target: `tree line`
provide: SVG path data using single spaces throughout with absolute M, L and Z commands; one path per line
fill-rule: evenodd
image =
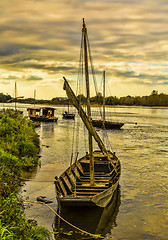
M 141 96 L 143 97 L 137 96 L 134 97 L 130 96 L 118 98 L 116 97 L 107 97 L 106 100 L 106 105 L 123 105 L 134 106 L 132 105 L 141 106 L 168 106 L 168 95 L 162 93 L 158 94 L 158 91 L 153 90 L 151 94 L 148 96 Z
M 134 106 L 132 105 L 139 106 L 168 106 L 168 95 L 163 93 L 158 94 L 158 91 L 154 90 L 153 90 L 151 94 L 148 96 L 130 96 L 130 95 L 118 98 L 119 97 L 114 96 L 110 96 L 105 98 L 105 104 L 108 105 L 123 105 Z M 52 100 L 45 100 L 41 99 L 39 100 L 31 98 L 21 99 L 17 99 L 17 102 L 25 103 L 46 104 L 63 105 L 67 105 L 69 101 L 67 98 L 59 97 L 54 97 L 56 98 L 52 98 Z M 101 93 L 97 93 L 95 97 L 91 97 L 91 104 L 95 104 L 102 105 L 103 103 L 103 97 Z M 0 102 L 7 102 L 13 99 L 11 96 L 7 94 L 7 95 L 0 93 Z M 86 104 L 86 97 L 82 94 L 81 94 L 77 96 L 78 100 L 83 104 Z
M 135 96 L 135 97 L 128 95 L 128 96 L 117 98 L 119 97 L 114 96 L 110 96 L 105 98 L 105 105 L 123 105 L 134 106 L 132 105 L 139 106 L 168 106 L 168 95 L 162 93 L 158 94 L 158 91 L 154 90 L 153 90 L 151 94 L 149 96 L 145 96 L 139 97 L 141 96 Z M 102 105 L 103 103 L 103 97 L 101 93 L 97 93 L 97 95 L 91 98 L 91 103 L 94 104 L 98 104 Z M 86 98 L 82 95 L 81 95 L 77 97 L 79 100 L 80 98 L 82 103 L 86 103 Z
M 6 102 L 10 100 L 11 99 L 13 98 L 9 95 L 7 93 L 6 95 L 2 93 L 0 93 L 0 102 Z

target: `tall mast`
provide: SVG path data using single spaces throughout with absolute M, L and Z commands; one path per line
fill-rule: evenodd
M 68 115 L 69 113 L 69 98 L 68 100 Z
M 14 95 L 15 101 L 15 112 L 16 110 L 16 81 L 15 84 L 15 97 Z
M 89 121 L 91 122 L 91 115 L 90 98 L 90 94 L 89 81 L 88 64 L 88 58 L 87 41 L 87 30 L 84 19 L 83 17 L 83 25 L 82 32 L 84 44 L 84 53 L 85 71 L 86 88 L 87 94 L 87 113 Z M 90 165 L 90 185 L 94 185 L 94 164 L 93 149 L 93 145 L 92 136 L 89 131 L 89 147 Z
M 105 71 L 103 71 L 103 127 L 105 123 Z
M 36 94 L 36 90 L 34 90 L 34 107 L 35 105 Z

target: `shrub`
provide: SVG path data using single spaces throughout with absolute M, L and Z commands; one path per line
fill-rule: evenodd
M 3 209 L 0 214 L 0 240 L 47 240 L 51 239 L 51 235 L 49 230 L 39 226 L 35 226 L 30 222 L 25 217 L 23 205 L 22 198 L 19 192 L 21 181 L 21 176 L 24 170 L 29 170 L 33 168 L 37 165 L 38 161 L 39 145 L 39 140 L 37 135 L 30 121 L 23 117 L 19 112 L 10 110 L 4 110 L 0 112 L 0 209 Z

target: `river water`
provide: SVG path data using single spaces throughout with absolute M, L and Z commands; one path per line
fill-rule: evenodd
M 120 159 L 122 169 L 120 183 L 120 202 L 118 211 L 113 222 L 105 235 L 105 239 L 121 240 L 132 240 L 151 239 L 168 240 L 168 108 L 134 107 L 115 107 L 115 111 L 113 108 L 108 108 L 108 114 L 116 120 L 116 114 L 118 120 L 125 123 L 121 130 L 108 130 L 108 139 L 107 143 L 110 142 L 112 149 Z M 22 194 L 25 200 L 34 202 L 38 196 L 45 196 L 54 202 L 49 205 L 55 210 L 57 210 L 57 203 L 55 199 L 54 177 L 59 175 L 69 166 L 72 149 L 73 129 L 78 127 L 74 123 L 80 122 L 78 131 L 83 135 L 74 141 L 79 143 L 78 150 L 82 157 L 85 153 L 85 141 L 87 141 L 87 135 L 85 138 L 85 131 L 82 124 L 76 114 L 76 120 L 66 120 L 62 119 L 62 114 L 65 108 L 56 106 L 56 115 L 58 118 L 58 123 L 42 123 L 36 130 L 40 138 L 41 149 L 40 156 L 41 166 L 30 176 L 25 176 L 26 178 L 30 177 L 29 181 L 25 181 L 25 184 L 22 189 Z M 42 205 L 32 203 L 27 207 L 25 211 L 28 217 L 36 219 L 38 223 L 52 230 L 52 226 L 55 216 L 49 209 Z M 17 105 L 22 110 L 26 116 L 26 109 L 28 105 Z M 99 135 L 104 139 L 104 130 L 97 130 Z M 94 114 L 97 114 L 97 109 L 93 108 Z M 12 103 L 4 106 L 11 107 Z M 73 107 L 71 111 L 75 112 Z M 97 144 L 94 144 L 95 149 Z

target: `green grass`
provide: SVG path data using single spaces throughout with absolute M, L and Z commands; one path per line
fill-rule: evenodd
M 21 178 L 23 171 L 30 171 L 38 164 L 39 144 L 39 140 L 34 128 L 31 124 L 29 120 L 22 116 L 19 112 L 10 110 L 4 110 L 0 112 L 0 240 L 6 240 L 10 239 L 15 240 L 51 240 L 51 233 L 46 229 L 40 226 L 35 225 L 25 217 L 22 197 L 19 193 L 20 188 L 21 184 Z

